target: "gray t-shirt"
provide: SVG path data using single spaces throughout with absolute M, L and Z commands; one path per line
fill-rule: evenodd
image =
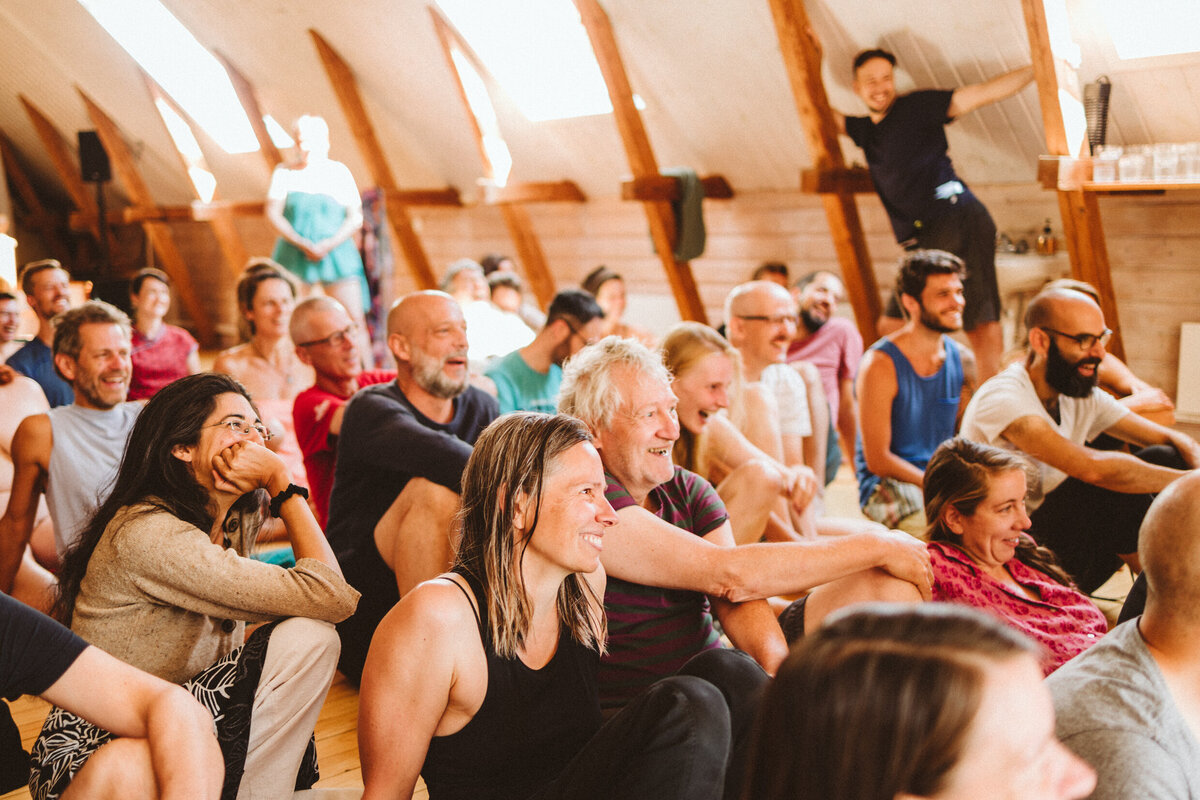
M 1200 744 L 1175 706 L 1169 688 L 1138 630 L 1140 617 L 1118 626 L 1098 643 L 1047 678 L 1057 714 L 1057 734 L 1064 744 L 1098 771 L 1098 784 L 1091 797 L 1097 800 L 1178 800 L 1200 797 Z

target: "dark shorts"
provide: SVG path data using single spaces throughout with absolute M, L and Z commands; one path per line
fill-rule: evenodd
M 958 202 L 944 201 L 946 212 L 935 220 L 925 222 L 916 237 L 915 248 L 943 250 L 957 255 L 966 264 L 967 274 L 964 283 L 965 304 L 963 326 L 969 332 L 983 323 L 999 321 L 1001 307 L 995 267 L 995 245 L 996 227 L 985 206 L 970 193 L 951 198 Z M 884 312 L 885 316 L 896 318 L 904 317 L 893 291 Z

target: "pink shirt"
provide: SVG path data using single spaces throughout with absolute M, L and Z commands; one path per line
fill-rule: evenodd
M 818 369 L 831 412 L 831 420 L 835 427 L 838 421 L 840 401 L 840 385 L 843 380 L 854 377 L 863 353 L 863 341 L 853 322 L 841 317 L 832 317 L 813 334 L 803 339 L 797 337 L 788 348 L 787 363 L 803 360 L 812 364 Z
M 314 385 L 300 393 L 295 399 L 292 414 L 297 442 L 303 457 L 303 463 L 318 521 L 324 529 L 327 520 L 329 499 L 333 482 L 336 455 L 334 447 L 335 442 L 329 431 L 334 413 L 350 399 L 326 391 Z M 359 374 L 358 383 L 360 388 L 370 385 L 394 380 L 397 374 L 393 371 L 369 371 Z
M 934 573 L 933 600 L 966 604 L 991 612 L 1039 643 L 1046 650 L 1042 667 L 1047 675 L 1094 644 L 1109 631 L 1106 618 L 1090 599 L 1073 587 L 1064 586 L 1044 573 L 1025 564 L 1014 558 L 1005 565 L 1015 580 L 1041 599 L 1036 600 L 983 572 L 958 548 L 943 542 L 932 542 L 927 545 Z
M 132 330 L 131 345 L 132 372 L 127 400 L 148 399 L 166 385 L 189 374 L 187 358 L 198 349 L 198 343 L 186 330 L 172 325 L 163 325 L 160 335 L 154 340 L 147 339 L 136 327 Z

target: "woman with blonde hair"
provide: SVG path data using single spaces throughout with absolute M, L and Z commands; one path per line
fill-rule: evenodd
M 377 628 L 363 672 L 359 737 L 366 800 L 410 798 L 420 773 L 433 799 L 482 798 L 501 800 L 568 798 L 734 798 L 740 786 L 739 749 L 732 746 L 740 726 L 734 707 L 753 707 L 750 699 L 733 696 L 717 675 L 749 658 L 734 651 L 710 651 L 693 658 L 678 675 L 659 681 L 602 725 L 596 674 L 608 631 L 602 602 L 606 581 L 600 559 L 605 531 L 618 520 L 605 497 L 605 475 L 586 425 L 573 417 L 520 412 L 498 418 L 477 440 L 462 479 L 461 537 L 452 571 L 417 586 L 396 605 Z

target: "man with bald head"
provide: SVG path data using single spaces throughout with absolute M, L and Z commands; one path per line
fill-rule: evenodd
M 786 364 L 787 350 L 796 332 L 797 318 L 795 305 L 787 289 L 772 281 L 758 280 L 735 286 L 726 299 L 725 312 L 728 339 L 741 355 L 742 376 L 746 389 L 743 434 L 762 450 L 783 464 L 798 470 L 811 498 L 820 490 L 816 474 L 824 475 L 827 438 L 828 410 L 815 368 L 811 368 L 811 384 L 797 368 Z M 797 519 L 792 521 L 811 532 L 812 522 Z
M 1200 476 L 1193 472 L 1171 484 L 1153 501 L 1142 523 L 1138 548 L 1149 593 L 1143 615 L 1119 625 L 1097 644 L 1047 678 L 1056 706 L 1058 736 L 1064 744 L 1097 769 L 1097 787 L 1091 797 L 1101 800 L 1135 798 L 1180 799 L 1200 796 L 1200 696 L 1195 689 L 1200 683 L 1200 536 Z
M 1111 333 L 1096 302 L 1086 295 L 1070 289 L 1050 289 L 1032 299 L 1026 313 L 1030 352 L 1025 362 L 1014 364 L 983 384 L 966 409 L 961 433 L 970 439 L 1023 451 L 1040 470 L 1040 481 L 1033 481 L 1027 502 L 1032 522 L 1031 533 L 1039 543 L 1052 549 L 1083 591 L 1092 592 L 1104 583 L 1120 565 L 1122 559 L 1137 570 L 1138 529 L 1154 494 L 1200 463 L 1200 446 L 1190 437 L 1134 414 L 1097 386 L 1098 367 Z M 1103 432 L 1142 449 L 1131 455 L 1123 452 L 1095 450 L 1084 445 Z
M 397 363 L 396 381 L 363 388 L 345 404 L 326 534 L 348 581 L 363 594 L 356 614 L 337 626 L 342 640 L 340 670 L 355 683 L 359 680 L 370 640 L 380 620 L 408 590 L 448 569 L 451 561 L 455 515 L 458 509 L 461 474 L 478 435 L 498 414 L 496 399 L 468 384 L 466 327 L 460 307 L 451 296 L 435 290 L 409 294 L 393 306 L 387 319 L 388 345 Z
M 323 527 L 327 524 L 329 499 L 334 476 L 336 442 L 340 431 L 346 402 L 359 388 L 393 380 L 397 373 L 386 370 L 362 371 L 358 329 L 338 300 L 319 294 L 296 305 L 288 329 L 299 359 L 314 369 L 316 383 L 296 396 L 293 407 L 293 418 L 296 437 L 302 453 L 312 499 L 318 520 Z

